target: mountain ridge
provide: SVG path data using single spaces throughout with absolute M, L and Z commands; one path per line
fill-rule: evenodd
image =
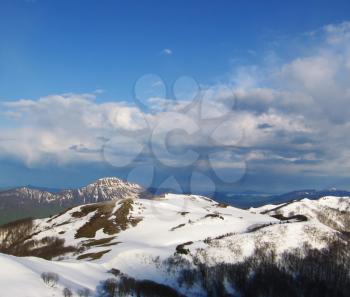
M 147 190 L 137 184 L 124 181 L 116 177 L 105 177 L 96 180 L 85 186 L 77 188 L 59 190 L 55 189 L 51 191 L 47 188 L 31 186 L 25 186 L 4 190 L 0 190 L 0 225 L 20 218 L 29 217 L 42 218 L 56 213 L 66 208 L 84 204 L 129 198 L 149 198 L 155 195 L 164 194 L 170 192 L 165 189 L 156 190 L 151 188 Z M 318 199 L 325 196 L 345 196 L 350 197 L 350 191 L 331 188 L 323 190 L 306 189 L 294 191 L 278 195 L 261 194 L 254 191 L 246 191 L 238 194 L 231 193 L 223 196 L 219 193 L 212 198 L 217 200 L 237 207 L 249 209 L 251 207 L 256 207 L 268 204 L 278 204 L 305 198 L 312 199 Z
M 31 216 L 38 217 L 43 217 L 53 214 L 66 208 L 89 203 L 92 203 L 130 198 L 135 199 L 141 197 L 147 197 L 148 193 L 139 185 L 130 183 L 115 177 L 101 178 L 83 187 L 76 189 L 67 189 L 54 193 L 36 188 L 22 187 L 0 191 L 0 219 L 0 224 L 13 220 Z

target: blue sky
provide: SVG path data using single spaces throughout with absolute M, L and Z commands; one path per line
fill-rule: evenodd
M 148 185 L 149 174 L 157 181 L 151 186 L 179 186 L 187 189 L 193 187 L 197 191 L 226 190 L 238 191 L 250 189 L 269 192 L 278 192 L 300 188 L 349 187 L 350 143 L 345 138 L 350 127 L 348 109 L 350 74 L 350 5 L 348 1 L 207 1 L 99 1 L 1 0 L 0 5 L 0 126 L 0 187 L 29 184 L 53 187 L 74 187 L 103 176 L 115 175 Z M 192 90 L 206 103 L 206 111 L 199 116 L 188 103 L 168 101 L 178 94 L 190 97 Z M 189 162 L 192 156 L 183 152 L 187 149 L 195 152 L 197 160 L 175 169 L 173 163 Z M 134 103 L 135 92 L 142 97 L 148 108 Z M 125 167 L 119 166 L 126 158 L 130 161 Z M 146 92 L 138 91 L 140 84 Z M 149 73 L 157 75 L 150 78 Z
M 268 50 L 278 38 L 296 37 L 305 32 L 314 30 L 328 23 L 337 23 L 349 19 L 349 1 L 218 1 L 105 1 L 101 1 L 2 0 L 0 4 L 0 34 L 1 40 L 0 63 L 0 97 L 7 99 L 34 98 L 51 94 L 70 92 L 91 92 L 98 88 L 106 91 L 104 98 L 110 100 L 130 98 L 133 84 L 137 78 L 146 73 L 158 73 L 170 82 L 180 75 L 191 75 L 203 83 L 211 83 L 231 71 L 236 59 L 246 63 L 259 62 L 259 53 Z M 172 53 L 171 57 L 160 54 L 165 47 L 171 49 Z

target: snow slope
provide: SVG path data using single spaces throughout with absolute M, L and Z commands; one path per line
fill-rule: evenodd
M 59 262 L 47 261 L 42 259 L 31 257 L 25 258 L 21 258 L 0 254 L 0 282 L 1 286 L 0 293 L 0 297 L 37 297 L 62 296 L 62 292 L 64 288 L 70 288 L 75 293 L 80 289 L 87 288 L 93 292 L 100 281 L 108 277 L 106 271 L 103 266 L 97 264 L 84 262 L 76 263 Z M 41 274 L 47 272 L 56 272 L 59 276 L 59 280 L 57 285 L 53 287 L 45 284 L 41 278 Z
M 289 249 L 300 247 L 305 243 L 317 248 L 322 248 L 327 244 L 327 240 L 338 234 L 342 230 L 349 230 L 348 220 L 350 205 L 348 198 L 326 197 L 316 200 L 303 200 L 280 205 L 269 205 L 247 211 L 218 203 L 205 197 L 193 195 L 180 195 L 169 194 L 153 199 L 132 199 L 80 206 L 68 210 L 52 218 L 35 220 L 32 239 L 37 240 L 47 237 L 57 237 L 65 240 L 65 245 L 76 246 L 77 251 L 55 258 L 56 261 L 48 261 L 36 258 L 19 258 L 0 254 L 0 297 L 20 296 L 61 296 L 62 288 L 69 287 L 75 291 L 80 288 L 87 287 L 93 291 L 99 283 L 111 276 L 107 272 L 113 268 L 137 279 L 147 279 L 170 285 L 176 285 L 175 281 L 166 270 L 165 261 L 176 254 L 190 261 L 196 259 L 210 265 L 223 262 L 230 263 L 241 261 L 252 253 L 256 247 L 273 246 L 278 255 Z M 47 287 L 40 277 L 40 273 L 50 271 L 60 274 L 60 281 L 56 288 Z M 275 218 L 276 213 L 284 218 L 299 214 L 306 216 L 307 220 L 291 220 Z M 184 254 L 179 254 L 180 248 L 189 250 Z
M 250 227 L 279 222 L 278 220 L 267 215 L 253 214 L 247 211 L 218 203 L 205 197 L 169 194 L 152 200 L 140 199 L 132 201 L 133 210 L 128 214 L 128 218 L 134 217 L 140 220 L 136 226 L 131 226 L 116 234 L 106 234 L 100 229 L 93 238 L 100 240 L 117 236 L 112 242 L 118 242 L 109 253 L 102 257 L 102 261 L 109 261 L 121 255 L 126 249 L 129 253 L 131 245 L 134 249 L 139 249 L 146 253 L 148 249 L 162 253 L 172 254 L 177 245 L 190 241 L 202 241 L 209 237 L 216 237 L 230 232 L 239 233 L 245 233 Z M 65 239 L 66 243 L 74 246 L 83 244 L 89 238 L 76 238 L 77 230 L 91 221 L 96 212 L 92 212 L 83 217 L 74 218 L 74 213 L 80 212 L 84 205 L 72 209 L 54 219 L 36 220 L 36 229 L 41 232 L 33 237 L 38 239 L 48 236 L 56 236 Z M 112 202 L 114 208 L 109 220 L 113 222 L 114 214 L 121 206 L 123 202 Z M 98 252 L 107 248 L 96 247 L 89 249 L 89 253 Z
M 257 208 L 250 208 L 249 211 L 253 213 L 257 213 L 271 215 L 282 215 L 285 217 L 290 217 L 294 215 L 305 215 L 310 221 L 324 225 L 339 231 L 348 231 L 350 227 L 350 197 L 343 197 L 327 196 L 316 200 L 304 199 L 283 204 L 277 205 L 267 205 Z

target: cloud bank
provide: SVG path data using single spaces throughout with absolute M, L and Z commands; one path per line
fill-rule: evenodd
M 30 167 L 42 166 L 49 163 L 63 166 L 72 162 L 108 162 L 113 165 L 128 163 L 136 159 L 139 164 L 150 164 L 150 158 L 156 157 L 160 163 L 170 166 L 194 164 L 199 167 L 210 164 L 197 159 L 201 152 L 220 153 L 211 159 L 210 166 L 217 170 L 235 170 L 242 167 L 242 163 L 237 161 L 237 156 L 247 164 L 247 170 L 254 172 L 281 172 L 292 175 L 333 176 L 349 177 L 350 157 L 350 141 L 348 136 L 350 127 L 350 22 L 326 26 L 316 31 L 305 34 L 304 40 L 308 45 L 307 51 L 288 59 L 273 59 L 273 63 L 258 65 L 242 65 L 236 68 L 228 80 L 209 86 L 200 85 L 196 98 L 191 102 L 160 97 L 143 98 L 150 105 L 148 110 L 129 102 L 112 102 L 98 103 L 95 98 L 104 94 L 70 94 L 52 95 L 34 100 L 25 99 L 3 103 L 0 121 L 5 124 L 0 127 L 0 156 L 5 159 L 12 158 L 23 162 Z M 163 54 L 171 54 L 170 50 L 165 49 Z M 200 105 L 195 102 L 200 97 Z

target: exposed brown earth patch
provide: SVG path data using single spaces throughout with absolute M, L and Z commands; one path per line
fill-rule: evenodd
M 112 250 L 107 250 L 103 251 L 94 253 L 89 253 L 78 256 L 77 259 L 78 260 L 88 259 L 89 261 L 96 260 L 100 259 L 103 255 L 111 251 Z
M 89 205 L 81 208 L 81 211 L 76 213 L 74 217 L 82 217 L 92 212 L 96 212 L 92 218 L 76 232 L 75 238 L 94 238 L 98 230 L 102 229 L 105 234 L 112 235 L 119 233 L 121 231 L 126 230 L 130 226 L 135 226 L 143 219 L 141 218 L 132 217 L 130 213 L 133 209 L 133 199 L 126 199 L 121 201 L 117 204 L 114 202 L 102 203 L 104 204 Z M 113 214 L 113 211 L 116 205 L 119 205 L 119 207 Z M 110 218 L 114 216 L 116 218 Z

